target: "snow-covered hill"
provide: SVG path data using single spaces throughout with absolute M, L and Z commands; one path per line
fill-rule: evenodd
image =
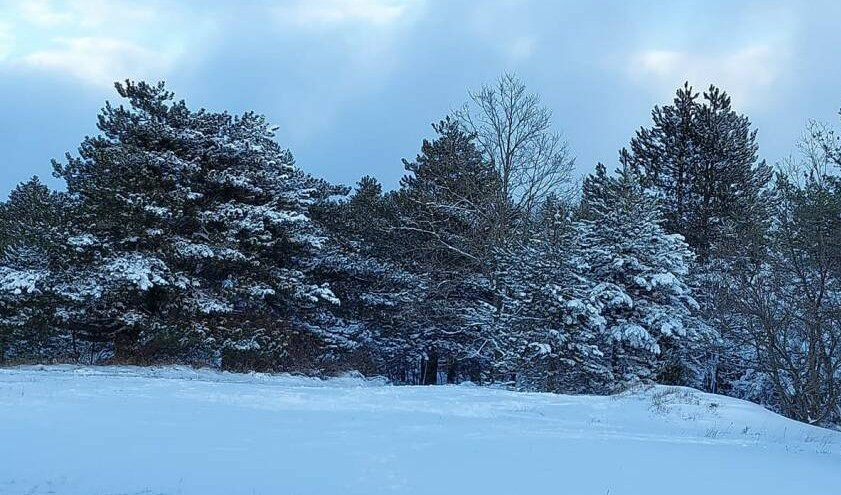
M 793 422 L 750 403 L 679 388 L 656 387 L 615 397 L 569 396 L 518 393 L 472 386 L 394 387 L 375 381 L 349 378 L 324 381 L 287 376 L 241 375 L 186 369 L 33 367 L 0 370 L 0 494 L 116 495 L 121 494 L 249 495 L 322 494 L 596 494 L 600 495 L 661 494 L 841 494 L 841 434 Z

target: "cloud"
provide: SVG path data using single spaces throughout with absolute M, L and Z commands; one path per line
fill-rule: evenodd
M 80 37 L 59 40 L 58 48 L 33 52 L 22 57 L 21 62 L 26 66 L 66 73 L 87 83 L 100 86 L 110 86 L 114 81 L 126 78 L 142 78 L 147 75 L 154 78 L 168 67 L 175 59 L 174 55 L 153 50 L 121 39 L 97 37 Z
M 62 74 L 94 86 L 110 86 L 115 79 L 138 78 L 163 79 L 191 44 L 203 38 L 202 30 L 207 30 L 201 12 L 192 12 L 187 7 L 177 6 L 167 8 L 157 0 L 150 0 L 139 5 L 129 0 L 76 0 L 72 1 L 38 0 L 4 3 L 0 0 L 3 20 L 0 24 L 0 62 L 8 69 L 33 69 Z M 5 31 L 3 21 L 7 24 Z
M 380 26 L 388 26 L 404 17 L 411 6 L 416 6 L 420 1 L 394 0 L 298 0 L 290 4 L 277 7 L 274 12 L 277 18 L 282 22 L 305 27 L 316 27 L 346 25 L 350 23 Z
M 71 2 L 57 2 L 53 0 L 28 0 L 18 5 L 17 13 L 21 21 L 39 27 L 74 26 L 85 28 L 99 27 L 106 24 L 121 25 L 129 21 L 135 21 L 152 18 L 160 10 L 154 4 L 149 2 L 139 5 L 135 2 L 123 0 L 75 0 Z
M 56 8 L 54 4 L 47 0 L 31 0 L 20 4 L 20 13 L 22 20 L 35 25 L 45 27 L 54 27 L 68 22 L 72 20 L 72 16 L 67 12 Z
M 290 65 L 287 76 L 297 82 L 288 89 L 283 102 L 284 114 L 293 116 L 290 122 L 281 122 L 285 135 L 292 140 L 305 141 L 330 128 L 350 106 L 380 90 L 389 83 L 393 74 L 408 61 L 400 55 L 405 53 L 407 40 L 412 39 L 418 24 L 424 17 L 426 0 L 289 0 L 269 8 L 272 34 L 286 49 L 269 57 L 274 63 Z
M 529 35 L 526 35 L 517 37 L 509 42 L 505 47 L 505 51 L 509 59 L 513 61 L 519 61 L 527 59 L 531 57 L 535 51 L 537 45 L 537 41 L 536 37 Z
M 11 52 L 14 45 L 14 37 L 11 28 L 7 25 L 1 22 L 0 23 L 0 61 L 3 61 Z
M 712 83 L 728 91 L 740 105 L 746 107 L 759 104 L 771 93 L 772 86 L 781 76 L 787 54 L 786 50 L 773 44 L 754 44 L 724 53 L 715 53 L 666 50 L 646 50 L 638 52 L 631 57 L 628 71 L 632 79 L 641 84 L 654 84 L 658 90 L 671 92 L 685 81 L 702 87 Z
M 522 2 L 507 0 L 483 0 L 481 8 L 475 8 L 470 4 L 464 4 L 463 10 L 458 13 L 463 19 L 464 26 L 460 28 L 469 36 L 495 53 L 508 65 L 525 62 L 533 56 L 537 49 L 539 36 L 543 38 L 546 33 L 541 33 L 534 4 L 529 3 L 528 7 Z

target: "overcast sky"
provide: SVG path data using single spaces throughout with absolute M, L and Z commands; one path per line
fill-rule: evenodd
M 430 125 L 465 100 L 467 90 L 491 81 L 503 71 L 515 71 L 554 112 L 556 128 L 565 134 L 577 158 L 579 173 L 588 173 L 599 160 L 611 165 L 636 128 L 649 122 L 651 106 L 670 102 L 675 88 L 687 80 L 701 90 L 712 82 L 730 92 L 736 110 L 748 114 L 758 130 L 762 156 L 773 163 L 790 153 L 808 118 L 841 123 L 841 1 L 622 1 L 408 0 L 162 1 L 83 0 L 73 1 L 0 1 L 0 197 L 29 176 L 38 175 L 55 185 L 49 161 L 74 151 L 84 136 L 95 132 L 96 114 L 106 99 L 117 100 L 112 81 L 126 79 L 166 80 L 171 89 L 193 106 L 236 112 L 257 110 L 279 126 L 278 140 L 292 150 L 301 168 L 335 182 L 353 184 L 361 175 L 372 174 L 392 188 L 402 174 L 401 158 L 414 158 L 422 139 L 431 135 Z

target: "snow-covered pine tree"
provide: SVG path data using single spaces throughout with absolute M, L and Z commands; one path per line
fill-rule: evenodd
M 680 235 L 666 233 L 660 225 L 660 211 L 655 199 L 647 195 L 627 155 L 623 153 L 620 167 L 614 177 L 608 176 L 603 165 L 598 166 L 595 174 L 585 180 L 582 204 L 583 217 L 578 223 L 576 241 L 580 247 L 589 278 L 597 282 L 594 291 L 611 345 L 607 352 L 615 378 L 619 383 L 656 378 L 668 358 L 678 357 L 686 363 L 686 356 L 668 356 L 673 353 L 682 354 L 687 347 L 683 342 L 698 338 L 704 327 L 692 313 L 699 308 L 685 280 L 692 254 Z
M 425 278 L 402 269 L 392 256 L 394 250 L 392 225 L 397 221 L 394 194 L 383 194 L 382 187 L 376 179 L 366 176 L 360 180 L 354 193 L 345 200 L 322 202 L 313 209 L 314 218 L 328 231 L 329 237 L 321 256 L 315 257 L 314 266 L 317 274 L 330 282 L 330 287 L 343 303 L 333 311 L 337 318 L 335 326 L 355 327 L 364 338 L 357 352 L 348 357 L 353 361 L 350 365 L 357 370 L 390 377 L 397 382 L 412 382 L 405 372 L 416 365 L 416 354 L 407 336 L 411 324 L 407 316 L 425 295 Z
M 491 357 L 494 379 L 522 389 L 568 393 L 595 393 L 607 391 L 612 381 L 611 369 L 606 365 L 604 351 L 606 340 L 597 284 L 589 277 L 575 233 L 565 225 L 547 229 L 503 255 L 499 277 L 505 284 L 499 318 L 485 335 L 483 347 Z M 558 219 L 558 223 L 567 224 L 567 219 Z
M 416 351 L 422 356 L 422 383 L 436 383 L 439 364 L 446 360 L 448 380 L 455 380 L 459 373 L 458 367 L 472 366 L 475 378 L 477 336 L 491 320 L 494 312 L 494 289 L 488 273 L 492 256 L 490 233 L 493 223 L 493 207 L 498 199 L 500 183 L 494 167 L 486 161 L 474 142 L 474 137 L 464 132 L 456 121 L 448 118 L 432 126 L 438 135 L 433 141 L 424 141 L 420 153 L 413 162 L 403 160 L 406 171 L 395 199 L 399 214 L 393 227 L 397 259 L 406 270 L 425 277 L 427 290 L 422 303 L 415 306 L 410 318 L 413 323 L 412 337 Z
M 576 208 L 576 204 L 571 201 L 565 201 L 554 195 L 550 194 L 536 209 L 537 213 L 530 223 L 530 230 L 533 236 L 536 235 L 552 243 L 559 243 L 564 239 L 564 235 L 569 233 L 570 226 L 573 220 L 573 212 Z
M 734 111 L 728 94 L 712 85 L 699 102 L 699 95 L 686 83 L 683 88 L 678 89 L 673 104 L 653 109 L 651 127 L 638 130 L 630 145 L 629 159 L 640 171 L 644 183 L 657 197 L 663 208 L 663 225 L 667 232 L 682 234 L 702 264 L 712 258 L 729 255 L 735 247 L 740 253 L 748 252 L 755 246 L 744 241 L 752 241 L 753 223 L 763 221 L 768 215 L 763 209 L 763 191 L 771 180 L 772 172 L 765 162 L 759 160 L 756 133 L 747 117 Z
M 680 233 L 698 256 L 692 284 L 696 286 L 702 315 L 721 336 L 710 343 L 705 361 L 703 381 L 691 384 L 716 391 L 739 373 L 739 356 L 726 350 L 735 347 L 727 339 L 740 337 L 731 334 L 734 329 L 723 295 L 727 279 L 736 272 L 753 269 L 761 257 L 768 227 L 769 209 L 768 187 L 772 174 L 770 167 L 758 159 L 756 135 L 747 117 L 734 112 L 728 94 L 713 86 L 700 98 L 687 83 L 677 93 L 673 105 L 655 108 L 652 113 L 653 126 L 639 130 L 631 143 L 631 160 L 641 171 L 645 183 L 664 205 L 664 227 L 668 233 Z
M 53 359 L 71 355 L 71 350 L 65 335 L 55 332 L 52 323 L 53 300 L 50 296 L 50 288 L 60 267 L 56 263 L 62 233 L 64 216 L 63 195 L 51 191 L 35 177 L 17 186 L 10 194 L 8 200 L 0 205 L 0 363 L 8 360 Z
M 296 168 L 290 152 L 281 148 L 274 139 L 274 130 L 262 116 L 248 112 L 240 116 L 189 109 L 183 100 L 177 102 L 164 85 L 129 82 L 115 86 L 129 106 L 106 104 L 97 122 L 102 135 L 85 138 L 76 157 L 68 155 L 66 164 L 54 163 L 56 175 L 64 179 L 76 210 L 76 232 L 66 240 L 73 249 L 74 267 L 61 291 L 70 304 L 62 313 L 69 328 L 82 328 L 88 339 L 112 345 L 119 359 L 152 360 L 175 354 L 183 359 L 220 360 L 222 366 L 232 368 L 304 368 L 319 358 L 316 350 L 325 345 L 347 345 L 349 338 L 311 324 L 327 306 L 339 303 L 329 288 L 308 276 L 307 263 L 323 245 L 325 235 L 311 220 L 308 211 L 320 184 Z

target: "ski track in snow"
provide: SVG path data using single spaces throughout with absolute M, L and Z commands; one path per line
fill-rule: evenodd
M 394 387 L 381 381 L 350 377 L 325 380 L 301 377 L 226 373 L 177 367 L 167 368 L 38 366 L 0 370 L 0 495 L 170 495 L 379 494 L 515 494 L 536 493 L 617 495 L 696 494 L 841 494 L 841 433 L 794 422 L 747 402 L 676 387 L 650 387 L 611 397 L 520 393 L 476 386 Z

